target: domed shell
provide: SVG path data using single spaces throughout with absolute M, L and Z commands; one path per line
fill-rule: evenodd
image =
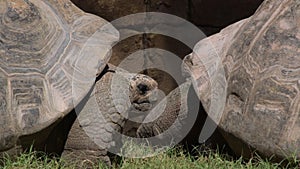
M 96 16 L 85 13 L 77 8 L 69 0 L 1 0 L 0 5 L 0 112 L 0 150 L 8 149 L 14 145 L 19 136 L 31 134 L 36 132 L 48 126 L 71 111 L 86 94 L 89 90 L 95 80 L 96 74 L 103 70 L 109 58 L 109 51 L 113 42 L 118 41 L 118 33 L 116 29 L 106 21 Z
M 300 158 L 300 132 L 300 49 L 300 1 L 290 0 L 279 1 L 265 0 L 255 14 L 249 18 L 234 24 L 226 28 L 220 33 L 210 37 L 200 42 L 196 47 L 195 51 L 201 51 L 196 54 L 191 55 L 185 58 L 185 62 L 188 66 L 185 68 L 193 77 L 198 94 L 207 112 L 214 98 L 211 94 L 223 95 L 215 91 L 209 92 L 215 85 L 224 86 L 227 90 L 225 94 L 224 112 L 220 112 L 220 117 L 217 123 L 224 131 L 233 135 L 265 155 L 270 155 L 274 154 L 280 157 L 293 154 Z M 219 55 L 224 71 L 224 77 L 227 83 L 210 83 L 207 68 L 216 70 L 216 63 Z M 233 148 L 236 152 L 243 153 L 242 147 L 234 145 L 235 143 L 229 141 Z M 214 56 L 212 53 L 218 53 Z M 211 71 L 215 73 L 218 71 Z
M 281 1 L 273 1 L 265 1 L 261 7 L 239 31 L 225 57 L 230 57 L 234 62 L 228 70 L 229 74 L 228 79 L 227 100 L 222 120 L 220 124 L 223 128 L 249 144 L 253 147 L 268 155 L 275 154 L 284 157 L 288 154 L 295 153 L 300 159 L 300 151 L 296 150 L 300 145 L 300 74 L 300 1 L 289 0 Z M 226 66 L 229 62 L 224 62 Z

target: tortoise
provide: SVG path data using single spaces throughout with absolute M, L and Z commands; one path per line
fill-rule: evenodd
M 1 19 L 0 34 L 1 50 L 1 98 L 1 106 L 0 153 L 5 152 L 13 154 L 29 147 L 34 143 L 34 148 L 51 152 L 51 149 L 60 149 L 61 145 L 53 145 L 59 142 L 61 138 L 60 133 L 67 136 L 68 132 L 56 133 L 64 129 L 64 122 L 72 125 L 72 121 L 66 117 L 74 108 L 78 112 L 79 118 L 74 123 L 68 136 L 68 140 L 64 149 L 53 152 L 64 151 L 63 157 L 76 154 L 78 159 L 82 158 L 93 161 L 95 156 L 89 150 L 94 150 L 97 155 L 96 159 L 101 159 L 110 163 L 106 150 L 115 143 L 108 127 L 117 131 L 123 127 L 125 118 L 118 115 L 111 98 L 112 77 L 116 77 L 121 84 L 117 83 L 116 92 L 123 93 L 122 89 L 128 88 L 129 103 L 139 112 L 147 111 L 155 101 L 155 91 L 158 85 L 155 80 L 145 75 L 126 72 L 107 64 L 110 57 L 109 51 L 113 43 L 118 40 L 118 31 L 110 24 L 102 18 L 81 11 L 68 0 L 51 1 L 53 0 L 41 1 L 12 0 L 14 1 L 1 1 L 0 15 Z M 84 123 L 83 128 L 94 127 L 105 132 L 97 133 L 92 133 L 94 137 L 98 136 L 106 142 L 101 142 L 102 146 L 96 146 L 92 139 L 87 136 L 80 123 L 80 117 L 94 117 L 92 113 L 85 116 L 88 108 L 94 109 L 99 107 L 106 119 L 90 125 Z M 84 106 L 85 102 L 90 103 L 95 98 L 99 104 L 82 110 L 76 107 Z M 98 76 L 95 87 L 91 90 L 97 75 Z M 116 107 L 123 107 L 122 102 L 118 102 Z M 49 147 L 49 142 L 55 142 L 50 144 L 57 147 Z M 129 83 L 128 87 L 125 82 Z
M 118 150 L 114 152 L 109 151 L 114 148 L 118 149 L 122 148 L 118 145 L 120 142 L 120 138 L 115 133 L 123 134 L 122 131 L 125 127 L 125 122 L 132 117 L 139 115 L 144 115 L 145 117 L 147 111 L 154 107 L 157 101 L 157 91 L 158 85 L 156 81 L 147 75 L 142 74 L 130 73 L 122 69 L 116 67 L 111 64 L 109 64 L 99 77 L 91 93 L 86 99 L 86 101 L 81 108 L 77 108 L 77 118 L 71 128 L 62 155 L 63 158 L 71 163 L 76 165 L 79 167 L 91 167 L 99 162 L 103 162 L 109 166 L 111 165 L 111 159 L 108 152 L 112 153 L 116 153 Z
M 207 113 L 213 118 L 220 128 L 224 136 L 233 150 L 239 155 L 250 157 L 253 149 L 260 153 L 261 155 L 269 157 L 273 155 L 280 159 L 289 157 L 294 154 L 299 160 L 300 156 L 300 136 L 299 132 L 300 126 L 300 122 L 299 117 L 300 113 L 300 55 L 300 38 L 299 34 L 300 20 L 300 1 L 288 0 L 279 1 L 265 0 L 254 15 L 227 27 L 220 32 L 201 41 L 195 47 L 193 53 L 185 57 L 183 67 L 183 71 L 192 78 L 193 85 L 206 111 L 210 112 L 210 107 L 224 104 L 222 111 Z M 224 100 L 214 101 L 224 94 Z
M 0 82 L 1 86 L 0 93 L 1 100 L 0 121 L 0 152 L 10 150 L 23 149 L 22 145 L 39 144 L 43 144 L 47 139 L 52 127 L 56 124 L 72 110 L 85 96 L 92 86 L 96 77 L 104 68 L 110 57 L 109 52 L 111 45 L 118 40 L 118 32 L 113 26 L 103 19 L 94 15 L 85 13 L 75 6 L 68 0 L 28 0 L 0 0 L 0 7 Z M 44 129 L 51 127 L 48 131 Z

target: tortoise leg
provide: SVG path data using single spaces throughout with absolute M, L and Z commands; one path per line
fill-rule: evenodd
M 63 159 L 72 164 L 73 166 L 74 164 L 78 167 L 91 167 L 96 165 L 101 161 L 108 165 L 112 164 L 111 163 L 109 158 L 107 155 L 107 150 L 101 148 L 89 137 L 80 124 L 78 119 L 77 118 L 73 125 L 68 136 L 68 138 L 64 148 L 64 151 L 62 155 Z
M 91 168 L 96 165 L 101 161 L 108 165 L 111 165 L 110 159 L 107 155 L 107 150 L 113 143 L 113 139 L 112 130 L 108 130 L 108 128 L 113 129 L 117 131 L 119 129 L 114 127 L 108 118 L 105 118 L 106 115 L 112 114 L 108 110 L 112 106 L 101 106 L 104 105 L 110 105 L 111 99 L 110 100 L 109 90 L 102 90 L 102 88 L 108 88 L 111 77 L 110 73 L 106 73 L 96 84 L 92 91 L 75 109 L 77 117 L 71 128 L 62 154 L 62 158 L 73 165 L 75 164 L 78 167 Z M 98 99 L 95 97 L 99 97 Z
M 62 158 L 67 162 L 78 167 L 83 168 L 91 168 L 101 162 L 106 163 L 109 167 L 111 164 L 110 159 L 107 155 L 107 150 L 112 144 L 113 137 L 111 131 L 113 130 L 107 130 L 107 128 L 113 128 L 109 120 L 104 118 L 105 114 L 109 114 L 109 106 L 101 106 L 101 105 L 96 97 L 100 96 L 103 105 L 110 105 L 109 90 L 101 90 L 101 88 L 108 88 L 111 77 L 111 73 L 107 73 L 99 80 L 98 80 L 95 86 L 89 94 L 75 109 L 77 117 L 72 126 L 69 132 L 67 140 L 65 144 L 63 153 L 62 154 Z M 102 114 L 98 111 L 101 110 Z M 115 130 L 119 130 L 116 127 Z M 106 91 L 106 93 L 101 91 Z

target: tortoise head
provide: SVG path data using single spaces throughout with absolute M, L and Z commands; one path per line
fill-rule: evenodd
M 134 107 L 135 108 L 140 111 L 147 111 L 151 109 L 156 102 L 157 100 L 157 91 L 158 85 L 156 81 L 150 77 L 146 75 L 141 74 L 137 74 L 131 78 L 129 83 L 130 99 L 131 102 Z

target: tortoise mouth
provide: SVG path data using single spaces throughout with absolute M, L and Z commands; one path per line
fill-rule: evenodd
M 152 107 L 152 103 L 148 100 L 137 100 L 133 102 L 133 104 L 134 108 L 142 112 L 144 112 L 150 110 Z
M 148 100 L 135 100 L 137 101 L 132 102 L 136 104 L 140 104 L 149 103 L 150 105 L 150 101 Z

